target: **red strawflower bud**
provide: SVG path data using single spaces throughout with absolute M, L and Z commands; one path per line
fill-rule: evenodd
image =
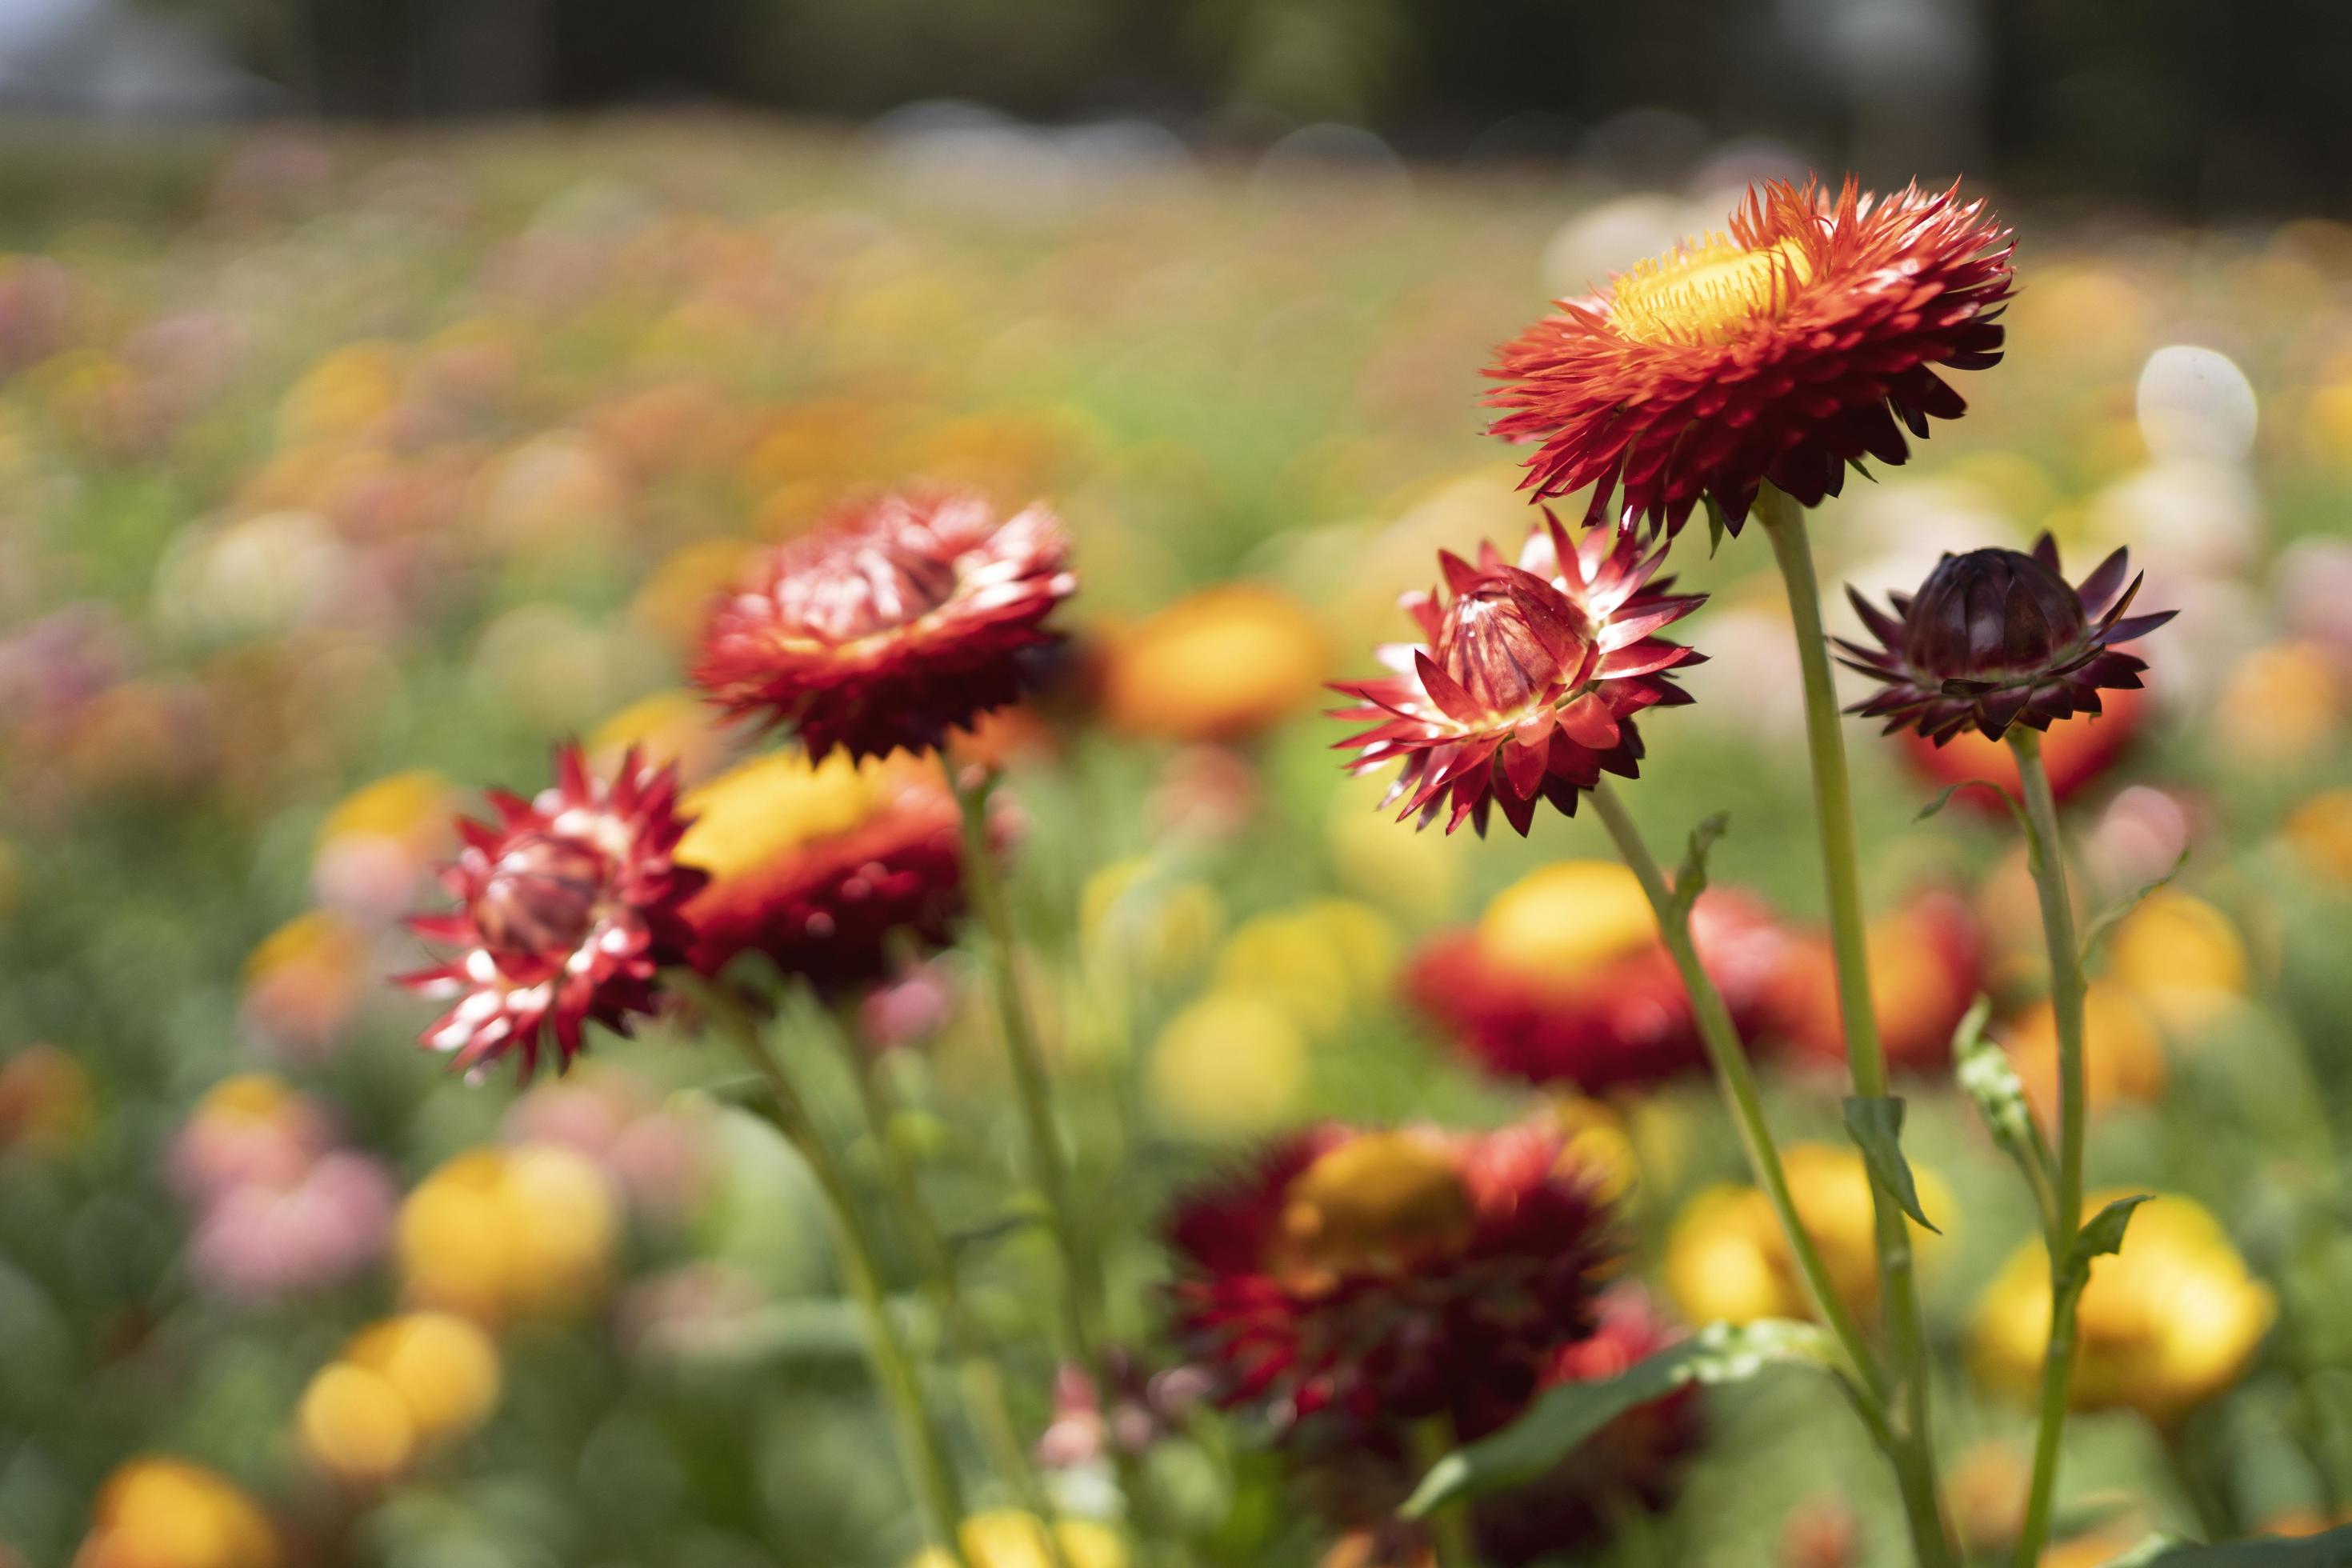
M 1877 648 L 1838 638 L 1843 664 L 1883 683 L 1885 689 L 1847 711 L 1887 719 L 1886 732 L 1907 728 L 1940 745 L 1969 727 L 1999 741 L 2014 722 L 2042 730 L 2078 712 L 2099 713 L 2101 689 L 2137 689 L 2145 661 L 2114 649 L 2168 622 L 2176 612 L 2126 616 L 2143 579 L 2125 584 L 2128 551 L 2117 549 L 2076 588 L 2063 579 L 2055 542 L 2045 532 L 2029 555 L 2002 548 L 1945 555 L 1916 595 L 1890 595 L 1891 616 L 1849 587 L 1849 599 L 1880 645 Z
M 1333 710 L 1333 717 L 1377 722 L 1338 744 L 1357 751 L 1349 771 L 1365 773 L 1402 759 L 1403 766 L 1382 805 L 1405 801 L 1399 820 L 1417 816 L 1423 827 L 1449 806 L 1448 833 L 1468 819 L 1483 836 L 1496 804 L 1512 827 L 1525 836 L 1542 801 L 1572 816 L 1579 792 L 1595 786 L 1602 770 L 1636 777 L 1642 750 L 1633 716 L 1652 706 L 1689 701 L 1666 673 L 1703 656 L 1652 635 L 1697 607 L 1704 596 L 1667 595 L 1672 580 L 1656 578 L 1664 550 L 1644 555 L 1631 539 L 1591 533 L 1579 549 L 1549 513 L 1512 565 L 1485 543 L 1476 565 L 1441 552 L 1445 590 L 1409 595 L 1402 602 L 1423 633 L 1422 643 L 1384 646 L 1379 657 L 1396 673 L 1390 679 L 1334 686 L 1364 705 Z
M 838 745 L 857 757 L 938 748 L 948 732 L 1018 697 L 1027 678 L 1023 656 L 1059 641 L 1040 623 L 1075 587 L 1063 526 L 1047 509 L 1036 505 L 1002 521 L 982 498 L 962 492 L 905 492 L 844 510 L 812 533 L 769 552 L 750 579 L 719 599 L 706 626 L 693 679 L 732 717 L 757 715 L 793 731 L 816 761 Z
M 462 849 L 441 878 L 459 907 L 445 914 L 414 917 L 406 923 L 422 937 L 458 950 L 444 963 L 398 977 L 399 983 L 453 1005 L 420 1038 L 471 1075 L 509 1054 L 527 1080 L 550 1038 L 562 1068 L 583 1047 L 583 1026 L 592 1020 L 625 1034 L 634 1016 L 654 1010 L 657 970 L 684 959 L 690 937 L 679 909 L 704 884 L 703 873 L 676 864 L 673 853 L 688 824 L 678 814 L 676 771 L 644 769 L 631 750 L 610 784 L 590 777 L 577 745 L 556 752 L 556 784 L 530 801 L 499 791 L 488 796 L 499 818 L 495 825 L 460 819 Z
M 1926 439 L 1929 417 L 1958 418 L 1967 405 L 1936 371 L 1979 369 L 1999 363 L 2004 334 L 1996 319 L 2011 286 L 2010 235 L 1977 203 L 1909 187 L 1887 196 L 1864 195 L 1850 179 L 1834 196 L 1815 184 L 1766 183 L 1730 218 L 1729 232 L 1688 241 L 1586 298 L 1569 300 L 1498 352 L 1488 405 L 1507 410 L 1491 427 L 1498 437 L 1538 445 L 1526 483 L 1539 500 L 1591 487 L 1587 521 L 1678 531 L 1703 496 L 1713 496 L 1735 532 L 1766 480 L 1809 506 L 1840 491 L 1846 466 L 1866 457 L 1898 465 L 1908 456 L 1902 428 Z

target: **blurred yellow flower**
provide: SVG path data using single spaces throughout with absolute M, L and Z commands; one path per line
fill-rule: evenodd
M 1689 1200 L 1668 1235 L 1664 1262 L 1664 1281 L 1684 1315 L 1694 1322 L 1812 1316 L 1802 1279 L 1765 1195 L 1758 1188 L 1722 1183 L 1701 1190 Z M 1870 1184 L 1859 1151 L 1806 1142 L 1785 1150 L 1784 1163 L 1800 1219 L 1820 1252 L 1839 1298 L 1859 1318 L 1875 1315 L 1877 1283 Z M 1923 1211 L 1949 1235 L 1958 1216 L 1948 1188 L 1934 1171 L 1914 1164 L 1914 1173 Z M 1937 1237 L 1915 1229 L 1912 1235 L 1924 1260 L 1936 1256 Z
M 278 407 L 278 437 L 281 447 L 292 447 L 307 442 L 358 435 L 390 413 L 400 396 L 406 356 L 398 345 L 387 342 L 369 341 L 352 343 L 322 356 L 289 390 Z
M 2162 1097 L 2168 1078 L 2163 1044 L 2148 1010 L 2134 993 L 2105 978 L 2090 983 L 2084 999 L 2084 1071 L 2087 1109 L 2095 1116 L 2123 1103 L 2153 1104 Z M 2057 1041 L 2054 1012 L 2046 998 L 2002 1031 L 2002 1038 L 2032 1105 L 2046 1129 L 2055 1125 L 2057 1082 Z
M 1224 907 L 1212 885 L 1197 879 L 1169 876 L 1150 856 L 1138 856 L 1108 863 L 1088 877 L 1079 901 L 1080 934 L 1089 944 L 1100 944 L 1137 963 L 1145 977 L 1163 982 L 1181 975 L 1203 960 L 1224 928 Z
M 341 1037 L 363 993 L 380 982 L 371 966 L 371 936 L 349 919 L 331 910 L 317 910 L 299 914 L 270 932 L 247 958 L 242 973 L 241 1020 L 273 1042 L 307 1050 L 322 1049 Z
M 1442 835 L 1404 831 L 1391 820 L 1392 813 L 1376 809 L 1377 792 L 1368 795 L 1359 787 L 1342 787 L 1335 797 L 1328 825 L 1327 840 L 1331 868 L 1342 886 L 1354 896 L 1376 902 L 1422 927 L 1435 924 L 1449 917 L 1459 899 L 1464 860 Z
M 2105 1530 L 2075 1537 L 2048 1547 L 2039 1557 L 2039 1568 L 2103 1568 L 2143 1543 L 2147 1531 L 2136 1530 Z
M 583 1154 L 551 1145 L 525 1145 L 512 1149 L 485 1148 L 457 1155 L 429 1174 L 404 1201 L 399 1217 L 396 1247 L 408 1299 L 494 1324 L 521 1318 L 565 1316 L 593 1305 L 607 1283 L 618 1228 L 614 1202 L 604 1176 Z
M 1326 899 L 1251 918 L 1234 931 L 1220 950 L 1215 967 L 1215 984 L 1226 992 L 1257 994 L 1273 1003 L 1311 1037 L 1325 1037 L 1338 1029 L 1354 1009 L 1383 1002 L 1390 993 L 1399 957 L 1400 940 L 1387 919 L 1370 907 L 1347 900 Z
M 1104 714 L 1112 727 L 1130 734 L 1181 742 L 1233 741 L 1260 734 L 1311 705 L 1321 690 L 1328 659 L 1323 634 L 1312 616 L 1291 597 L 1259 584 L 1234 583 L 1202 590 L 1109 637 L 1103 684 Z
M 338 1479 L 354 1484 L 372 1484 L 390 1479 L 406 1468 L 417 1447 L 417 1436 L 405 1405 L 389 1382 L 375 1372 L 340 1361 L 325 1367 L 312 1378 L 296 1409 L 296 1428 L 304 1455 L 317 1467 Z
M 689 652 L 698 641 L 713 600 L 737 581 L 750 558 L 751 545 L 738 539 L 701 539 L 671 552 L 656 566 L 630 601 L 626 616 L 631 628 L 677 652 Z
M 2114 931 L 2108 945 L 2108 977 L 2132 989 L 2168 1029 L 2190 1032 L 2208 1024 L 2245 994 L 2250 967 L 2245 946 L 2227 916 L 2212 905 L 2186 893 L 2166 889 L 2149 895 Z
M 1262 1131 L 1290 1117 L 1307 1079 L 1307 1040 L 1286 1012 L 1260 994 L 1213 991 L 1179 1012 L 1163 1028 L 1150 1049 L 1147 1078 L 1156 1110 L 1171 1124 L 1199 1136 L 1231 1136 Z
M 2335 789 L 2316 794 L 2294 807 L 2281 830 L 2281 837 L 2290 850 L 2293 862 L 2310 874 L 2330 880 L 2341 888 L 2352 890 L 2352 789 Z
M 2166 1194 L 2134 1212 L 2120 1253 L 2095 1258 L 2078 1309 L 2080 1343 L 2070 1389 L 2071 1404 L 2080 1409 L 2129 1408 L 2159 1424 L 2168 1424 L 2231 1385 L 2245 1371 L 2276 1313 L 2275 1295 L 2252 1276 L 2217 1218 L 2192 1200 Z M 2036 1386 L 2047 1338 L 2050 1295 L 2046 1254 L 2037 1241 L 2019 1248 L 1976 1307 L 1969 1331 L 1970 1365 L 1983 1382 L 2031 1399 Z M 2092 1195 L 2085 1211 L 2093 1213 L 2125 1193 Z
M 1521 978 L 1539 982 L 1565 976 L 1657 942 L 1654 916 L 1636 878 L 1622 865 L 1612 861 L 1567 861 L 1546 866 L 1519 879 L 1494 899 L 1477 926 L 1478 943 L 1483 955 L 1496 966 Z
M 2314 642 L 2290 639 L 2269 644 L 2246 654 L 2231 669 L 2214 706 L 2221 753 L 2254 768 L 2304 760 L 2341 733 L 2348 700 L 2344 681 L 2328 649 Z
M 1610 1203 L 1621 1202 L 1639 1181 L 1640 1166 L 1635 1143 L 1623 1115 L 1602 1100 L 1568 1091 L 1553 1098 L 1553 1116 L 1563 1136 L 1560 1167 L 1580 1171 L 1594 1183 L 1601 1196 Z
M 364 1328 L 345 1348 L 343 1361 L 379 1375 L 399 1397 L 420 1439 L 429 1442 L 467 1433 L 478 1426 L 497 1405 L 502 1376 L 497 1350 L 488 1334 L 472 1321 L 451 1313 L 426 1310 L 404 1314 Z
M 591 768 L 603 775 L 616 771 L 624 752 L 633 744 L 638 749 L 640 763 L 651 766 L 677 765 L 683 781 L 690 786 L 708 779 L 723 766 L 730 745 L 729 734 L 716 725 L 717 713 L 699 695 L 688 689 L 676 689 L 651 694 L 616 711 L 593 730 L 587 743 Z
M 1972 1555 L 1993 1555 L 2006 1551 L 2021 1531 L 2030 1481 L 2030 1462 L 2027 1454 L 2014 1444 L 1995 1438 L 1982 1440 L 1958 1456 L 1944 1478 L 1943 1488 L 1954 1531 L 1964 1551 Z
M 74 1558 L 74 1568 L 276 1568 L 282 1557 L 276 1532 L 262 1510 L 246 1492 L 215 1472 L 175 1458 L 143 1456 L 116 1468 L 102 1486 L 93 1506 L 91 1530 Z
M 983 1512 L 967 1518 L 960 1530 L 960 1542 L 969 1568 L 1053 1568 L 1055 1553 L 1049 1550 L 1044 1525 L 1034 1516 L 1019 1510 L 1001 1510 Z M 1065 1519 L 1053 1525 L 1054 1543 L 1066 1568 L 1127 1568 L 1128 1553 L 1118 1533 L 1092 1521 Z M 907 1568 L 957 1568 L 953 1558 L 942 1549 L 932 1546 L 910 1559 Z

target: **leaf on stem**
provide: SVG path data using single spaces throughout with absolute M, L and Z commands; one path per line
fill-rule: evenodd
M 2185 845 L 2171 868 L 2164 875 L 2147 883 L 2104 910 L 2088 924 L 2080 941 L 2078 962 L 2086 963 L 2105 936 L 2132 912 L 2147 899 L 2176 879 L 2187 864 L 2189 849 Z
M 1939 814 L 1958 792 L 1974 787 L 1992 791 L 2007 808 L 2025 837 L 2033 865 L 2037 868 L 2041 865 L 2041 846 L 2023 803 L 2012 791 L 1996 781 L 1981 777 L 1973 777 L 1958 781 L 1948 786 L 1916 814 L 1916 821 L 1925 821 Z
M 2154 1536 L 2132 1551 L 2111 1561 L 2106 1568 L 2352 1568 L 2352 1526 L 2344 1526 L 2315 1535 L 2292 1539 L 2272 1537 L 2209 1545 L 2184 1543 L 2170 1536 Z
M 2110 1202 L 2083 1226 L 2069 1257 L 2068 1269 L 2070 1277 L 2086 1278 L 2092 1260 L 2100 1255 L 2119 1253 L 2131 1215 L 2139 1205 L 2152 1200 L 2154 1194 L 2137 1194 Z
M 1906 1102 L 1898 1096 L 1849 1096 L 1843 1101 L 1845 1129 L 1860 1149 L 1874 1182 L 1894 1197 L 1907 1217 L 1932 1232 L 1941 1232 L 1922 1212 L 1914 1176 L 1899 1144 Z
M 1685 926 L 1696 901 L 1707 886 L 1707 859 L 1712 848 L 1728 831 L 1728 813 L 1717 813 L 1702 820 L 1689 834 L 1685 856 L 1676 872 L 1670 903 L 1671 918 Z
M 1718 550 L 1728 531 L 1727 520 L 1719 502 L 1710 490 L 1704 498 L 1710 542 L 1709 552 L 1710 560 Z
M 1765 1319 L 1746 1324 L 1717 1323 L 1605 1380 L 1557 1385 L 1539 1395 L 1516 1422 L 1500 1432 L 1447 1455 L 1431 1468 L 1400 1511 L 1407 1518 L 1422 1518 L 1452 1500 L 1507 1489 L 1540 1476 L 1616 1416 L 1691 1384 L 1715 1384 L 1746 1380 L 1770 1365 L 1791 1362 L 1832 1365 L 1830 1342 L 1822 1330 L 1810 1323 Z
M 1980 994 L 1954 1033 L 1952 1046 L 1956 1082 L 1971 1101 L 1994 1141 L 2011 1159 L 2046 1169 L 2047 1154 L 2020 1077 L 2003 1048 L 1983 1031 L 1991 1011 L 1991 998 Z

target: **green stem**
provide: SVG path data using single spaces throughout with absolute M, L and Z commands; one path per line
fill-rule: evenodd
M 2073 1253 L 2082 1224 L 2086 1109 L 2084 972 L 2066 879 L 2063 842 L 2037 732 L 2021 724 L 2011 729 L 2009 742 L 2019 768 L 2032 839 L 2028 851 L 2039 894 L 2051 973 L 2050 997 L 2057 1037 L 2059 1095 L 2057 1172 L 2048 1235 L 2053 1300 L 2050 1349 L 2044 1362 L 2033 1469 L 2016 1562 L 2022 1566 L 2036 1561 L 2049 1527 L 2074 1354 L 2079 1282 L 2073 1282 Z
M 823 1140 L 806 1105 L 740 1000 L 723 985 L 696 977 L 678 977 L 676 988 L 690 995 L 739 1050 L 767 1089 L 777 1123 L 816 1180 L 837 1232 L 843 1273 L 866 1324 L 869 1361 L 897 1429 L 902 1460 L 923 1510 L 931 1544 L 946 1552 L 962 1568 L 971 1568 L 961 1541 L 963 1513 L 960 1490 L 898 1329 L 890 1318 L 877 1267 L 874 1243 L 840 1167 Z
M 996 776 L 982 773 L 968 785 L 954 762 L 942 751 L 939 763 L 961 809 L 963 882 L 967 897 L 987 935 L 987 956 L 1030 1154 L 1031 1165 L 1063 1263 L 1060 1303 L 1067 1345 L 1086 1373 L 1109 1397 L 1098 1336 L 1106 1326 L 1105 1283 L 1099 1261 L 1074 1211 L 1054 1110 L 1051 1079 L 1021 984 L 1015 940 L 998 857 L 986 816 Z M 1158 1500 L 1139 1457 L 1114 1440 L 1109 1448 L 1146 1563 L 1160 1560 L 1163 1531 Z
M 835 1037 L 857 1090 L 866 1126 L 898 1226 L 910 1246 L 921 1273 L 924 1291 L 956 1350 L 960 1382 L 969 1415 L 1000 1481 L 1022 1508 L 1045 1523 L 1042 1533 L 1051 1568 L 1067 1568 L 1052 1520 L 1051 1502 L 1034 1470 L 1009 1410 L 1002 1372 L 963 1293 L 952 1253 L 922 1194 L 917 1172 L 893 1131 L 896 1109 L 881 1079 L 880 1067 L 862 1044 L 854 998 L 836 1009 Z
M 1888 1076 L 1872 998 L 1852 794 L 1815 571 L 1801 508 L 1791 498 L 1767 482 L 1753 507 L 1769 542 L 1784 582 L 1799 653 L 1818 833 L 1823 861 L 1832 948 L 1851 1079 L 1857 1096 L 1874 1099 L 1887 1094 Z M 1889 1372 L 1893 1381 L 1890 1456 L 1904 1500 L 1915 1552 L 1923 1568 L 1946 1568 L 1955 1561 L 1937 1496 L 1930 1421 L 1930 1382 L 1908 1225 L 1893 1195 L 1873 1182 L 1874 1233 Z
M 1456 1498 L 1432 1511 L 1427 1520 L 1433 1568 L 1476 1568 L 1477 1562 L 1467 1503 Z M 1457 1447 L 1450 1418 L 1441 1414 L 1415 1423 L 1409 1430 L 1408 1440 L 1419 1473 L 1425 1474 Z
M 1819 1316 L 1839 1341 L 1854 1373 L 1875 1402 L 1886 1394 L 1884 1372 L 1836 1289 L 1812 1237 L 1802 1224 L 1766 1115 L 1757 1078 L 1725 1002 L 1700 962 L 1690 934 L 1686 912 L 1677 907 L 1664 875 L 1612 784 L 1604 777 L 1591 796 L 1626 865 L 1633 871 L 1651 903 L 1660 932 L 1690 995 L 1700 1033 L 1754 1176 L 1770 1204 Z
M 2189 1447 L 2185 1422 L 2176 1420 L 2169 1424 L 2158 1424 L 2158 1436 L 2176 1485 L 2191 1510 L 2207 1544 L 2229 1542 L 2240 1533 L 2227 1500 L 2201 1478 Z
M 967 897 L 987 936 L 987 958 L 1029 1151 L 1032 1178 L 1039 1189 L 1064 1266 L 1061 1306 L 1069 1349 L 1091 1375 L 1099 1375 L 1096 1336 L 1102 1314 L 1103 1284 L 1091 1250 L 1076 1222 L 1052 1100 L 1051 1082 L 1020 982 L 1014 937 L 995 848 L 986 817 L 992 774 L 967 787 L 954 763 L 942 752 L 940 763 L 961 810 L 962 876 Z

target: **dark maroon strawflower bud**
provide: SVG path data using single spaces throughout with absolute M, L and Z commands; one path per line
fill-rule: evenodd
M 2178 612 L 2126 616 L 2142 579 L 2124 583 L 2129 555 L 2118 548 L 2076 588 L 2061 576 L 2055 542 L 2045 532 L 2030 554 L 1997 548 L 1945 555 L 1916 595 L 1890 594 L 1891 616 L 1849 587 L 1849 599 L 1881 646 L 1875 648 L 1838 638 L 1846 666 L 1884 683 L 1886 688 L 1848 711 L 1887 720 L 1886 731 L 1910 728 L 1940 746 L 1971 725 L 1996 741 L 2018 721 L 2041 731 L 2078 712 L 2100 713 L 2100 689 L 2137 689 L 2146 662 L 2115 648 L 2161 626 Z

